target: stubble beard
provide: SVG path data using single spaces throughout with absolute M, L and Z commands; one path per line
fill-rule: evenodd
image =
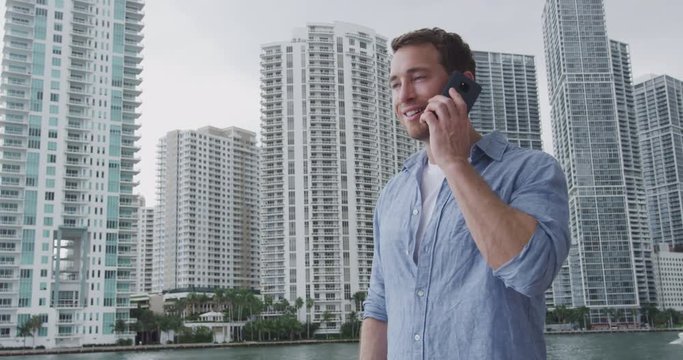
M 428 141 L 430 137 L 429 129 L 427 125 L 422 123 L 416 123 L 414 124 L 404 124 L 404 128 L 405 127 L 408 134 L 412 139 L 420 141 Z

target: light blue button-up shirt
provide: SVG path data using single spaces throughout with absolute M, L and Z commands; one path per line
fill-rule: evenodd
M 545 315 L 544 294 L 567 256 L 570 243 L 568 224 L 568 197 L 564 174 L 555 159 L 543 152 L 523 149 L 508 143 L 502 134 L 495 132 L 481 138 L 473 147 L 470 159 L 472 165 L 494 191 L 505 203 L 534 217 L 538 225 L 530 240 L 519 254 L 495 271 L 485 262 L 465 224 L 465 220 L 446 181 L 442 184 L 433 213 L 419 246 L 417 265 L 413 259 L 416 232 L 420 221 L 421 198 L 419 182 L 421 170 L 427 160 L 426 151 L 418 152 L 406 161 L 403 169 L 386 186 L 379 198 L 375 212 L 373 268 L 364 316 L 387 322 L 388 359 L 546 359 L 546 352 L 543 331 Z

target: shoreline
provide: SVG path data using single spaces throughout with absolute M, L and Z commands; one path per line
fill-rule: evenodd
M 81 347 L 42 349 L 4 350 L 0 349 L 0 357 L 11 356 L 50 355 L 88 353 L 111 352 L 141 352 L 171 350 L 214 348 L 245 347 L 278 346 L 311 345 L 315 344 L 338 343 L 358 343 L 358 339 L 322 339 L 318 340 L 273 341 L 261 342 L 246 342 L 224 343 L 217 344 L 209 343 L 172 344 L 115 346 Z M 620 329 L 556 331 L 545 332 L 544 335 L 581 335 L 599 333 L 634 333 L 667 332 L 683 332 L 683 328 L 673 328 L 671 329 Z
M 237 347 L 285 346 L 286 345 L 306 345 L 332 343 L 351 343 L 358 342 L 358 339 L 322 339 L 320 340 L 305 340 L 283 341 L 252 342 L 212 343 L 201 343 L 167 344 L 139 345 L 119 346 L 115 345 L 111 346 L 81 347 L 41 349 L 3 350 L 0 347 L 0 357 L 9 356 L 52 355 L 109 352 L 139 352 L 171 350 Z
M 664 329 L 611 329 L 589 330 L 568 330 L 546 331 L 545 330 L 544 335 L 577 335 L 599 333 L 634 333 L 667 332 L 683 332 L 683 328 L 666 328 Z

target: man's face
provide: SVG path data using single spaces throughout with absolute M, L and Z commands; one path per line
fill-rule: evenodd
M 390 84 L 392 91 L 392 99 L 395 113 L 412 138 L 422 141 L 429 141 L 429 129 L 426 123 L 420 122 L 420 117 L 430 98 L 441 93 L 448 80 L 448 74 L 440 62 L 440 54 L 434 45 L 428 43 L 402 47 L 395 52 L 391 63 Z

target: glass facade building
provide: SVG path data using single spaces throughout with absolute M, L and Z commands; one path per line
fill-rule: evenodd
M 6 0 L 0 112 L 0 317 L 0 347 L 21 346 L 23 342 L 16 332 L 32 316 L 38 316 L 44 322 L 34 338 L 36 346 L 59 347 L 111 343 L 122 337 L 133 337 L 132 333 L 114 334 L 114 325 L 118 319 L 130 325 L 130 294 L 135 291 L 138 220 L 138 200 L 134 193 L 137 156 L 138 111 L 141 79 L 143 2 L 139 0 L 97 1 L 93 0 L 47 1 Z
M 476 80 L 482 87 L 482 91 L 470 113 L 472 124 L 476 130 L 484 135 L 496 130 L 504 134 L 510 142 L 524 148 L 542 150 L 536 69 L 533 56 L 517 54 L 477 51 L 472 51 L 476 64 Z
M 635 85 L 636 116 L 638 121 L 638 130 L 642 152 L 643 173 L 646 192 L 649 224 L 652 239 L 655 244 L 683 245 L 683 132 L 681 127 L 683 123 L 683 82 L 670 76 L 653 76 Z
M 654 288 L 651 258 L 652 249 L 647 230 L 641 171 L 633 102 L 630 62 L 627 45 L 608 40 L 602 0 L 547 0 L 543 13 L 544 37 L 555 155 L 566 173 L 568 183 L 572 242 L 569 258 L 547 295 L 548 305 L 585 306 L 593 310 L 594 322 L 608 321 L 599 312 L 608 308 L 637 309 L 641 303 L 654 301 Z

